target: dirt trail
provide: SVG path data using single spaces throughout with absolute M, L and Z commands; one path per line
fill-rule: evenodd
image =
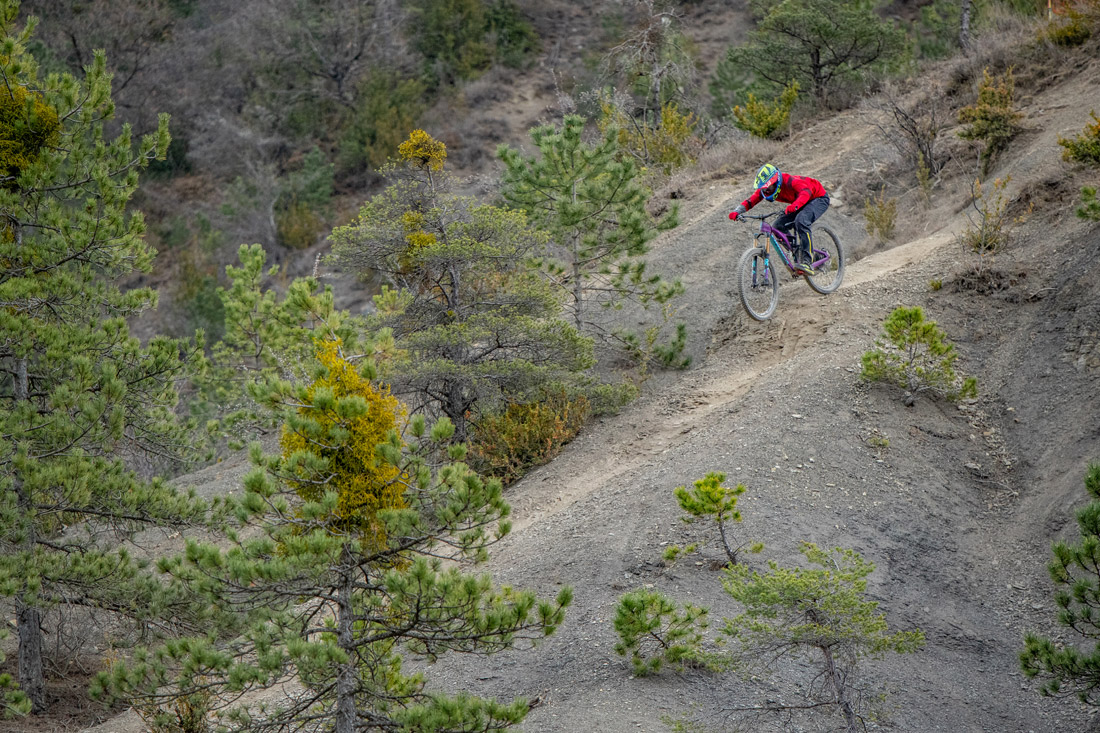
M 686 388 L 674 389 L 669 396 L 655 395 L 627 409 L 617 422 L 631 427 L 601 430 L 599 438 L 576 446 L 567 457 L 540 469 L 509 495 L 513 506 L 513 533 L 520 533 L 528 526 L 545 520 L 598 491 L 654 457 L 679 445 L 700 421 L 743 396 L 764 372 L 805 349 L 820 345 L 815 335 L 843 321 L 838 309 L 825 323 L 818 320 L 822 311 L 816 309 L 814 322 L 798 323 L 801 314 L 815 306 L 822 298 L 799 281 L 787 281 L 782 286 L 777 314 L 769 324 L 758 325 L 741 316 L 742 328 L 753 332 L 749 339 L 759 343 L 747 360 L 738 359 L 735 368 L 724 360 L 706 365 Z M 862 284 L 877 282 L 888 274 L 928 259 L 936 250 L 955 241 L 951 231 L 941 231 L 849 264 L 840 290 L 831 297 L 841 299 Z M 687 225 L 686 232 L 705 217 L 724 208 L 725 197 Z M 740 309 L 734 298 L 730 306 Z M 545 484 L 555 488 L 547 493 Z

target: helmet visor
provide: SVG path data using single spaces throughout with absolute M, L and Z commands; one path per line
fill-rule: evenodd
M 766 198 L 770 200 L 776 194 L 779 183 L 779 177 L 777 173 L 759 189 L 761 194 Z

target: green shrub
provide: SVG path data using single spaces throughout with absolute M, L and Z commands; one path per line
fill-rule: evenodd
M 1097 197 L 1097 187 L 1082 187 L 1082 206 L 1076 209 L 1077 216 L 1083 219 L 1093 221 L 1100 221 L 1100 202 Z
M 513 0 L 497 0 L 486 7 L 486 23 L 489 40 L 494 50 L 494 58 L 504 65 L 511 68 L 522 68 L 528 65 L 540 49 L 540 40 L 533 26 L 523 15 L 521 10 Z
M 986 68 L 983 72 L 983 79 L 979 86 L 978 97 L 975 103 L 959 110 L 958 121 L 966 126 L 958 135 L 963 138 L 984 143 L 981 155 L 982 173 L 986 173 L 996 155 L 1003 150 L 1019 130 L 1018 120 L 1022 116 L 1013 109 L 1014 79 L 1011 67 L 1002 75 L 993 77 Z
M 864 205 L 864 214 L 866 230 L 869 236 L 876 236 L 882 243 L 892 239 L 895 230 L 897 211 L 897 198 L 885 199 L 885 187 L 882 187 L 878 195 L 874 197 L 866 197 Z
M 920 8 L 918 21 L 914 23 L 913 32 L 919 57 L 929 59 L 938 59 L 946 57 L 955 52 L 959 45 L 960 4 L 952 0 L 935 0 Z
M 416 0 L 408 4 L 409 20 L 408 30 L 412 48 L 424 57 L 426 76 L 434 86 L 451 84 L 458 80 L 474 79 L 490 66 L 494 51 L 486 40 L 488 24 L 485 4 L 480 0 Z
M 971 208 L 974 213 L 968 212 L 969 226 L 960 236 L 961 241 L 970 249 L 980 255 L 999 253 L 1011 239 L 1012 229 L 1026 219 L 1027 213 L 1016 216 L 1010 215 L 1007 210 L 1008 200 L 1004 192 L 1011 177 L 994 180 L 991 191 L 985 188 L 980 180 L 976 180 L 972 187 Z
M 658 591 L 639 590 L 623 595 L 620 599 L 613 624 L 620 638 L 614 649 L 621 657 L 630 654 L 634 675 L 642 677 L 657 673 L 665 664 L 680 665 L 690 662 L 707 663 L 708 657 L 701 650 L 703 637 L 701 631 L 707 627 L 707 609 L 687 604 L 681 610 L 674 601 Z
M 1046 567 L 1055 586 L 1054 600 L 1057 607 L 1055 633 L 1051 636 L 1029 632 L 1025 636 L 1025 647 L 1019 654 L 1019 660 L 1024 676 L 1040 682 L 1039 693 L 1044 696 L 1064 698 L 1074 695 L 1083 703 L 1095 709 L 1100 703 L 1100 648 L 1095 644 L 1100 632 L 1100 617 L 1096 612 L 1096 600 L 1100 595 L 1097 571 L 1100 558 L 1100 463 L 1089 462 L 1083 483 L 1091 501 L 1076 512 L 1078 535 L 1071 541 L 1056 541 L 1051 548 L 1053 556 Z
M 313 245 L 326 227 L 326 216 L 334 185 L 334 167 L 319 148 L 315 147 L 302 160 L 299 168 L 288 175 L 276 207 L 276 218 L 277 236 L 280 244 L 295 249 L 304 249 Z
M 558 454 L 564 445 L 574 438 L 590 415 L 590 406 L 585 396 L 570 397 L 561 391 L 536 402 L 509 405 L 501 414 L 483 416 L 476 425 L 470 447 L 470 462 L 478 472 L 498 478 L 506 485 L 516 481 L 532 468 L 546 463 Z
M 316 243 L 319 236 L 325 227 L 325 222 L 309 205 L 304 202 L 293 199 L 286 207 L 277 213 L 276 218 L 277 237 L 280 244 L 292 249 L 305 249 Z
M 735 126 L 757 137 L 768 139 L 780 138 L 789 124 L 791 110 L 797 99 L 799 88 L 798 82 L 791 82 L 772 103 L 757 100 L 754 94 L 749 93 L 744 107 L 737 105 L 731 108 Z
M 1086 125 L 1082 132 L 1072 139 L 1058 137 L 1058 144 L 1064 148 L 1062 156 L 1063 160 L 1093 165 L 1100 165 L 1100 118 L 1093 109 L 1090 113 L 1093 122 Z
M 909 403 L 920 394 L 926 392 L 954 401 L 977 396 L 977 384 L 974 378 L 963 378 L 953 370 L 957 356 L 954 345 L 947 340 L 945 332 L 933 321 L 926 321 L 921 307 L 908 308 L 898 307 L 886 318 L 882 336 L 875 340 L 875 347 L 863 355 L 861 376 L 868 381 L 885 382 L 898 386 L 909 393 Z
M 662 104 L 660 116 L 657 120 L 632 119 L 608 97 L 601 99 L 601 118 L 597 126 L 602 133 L 613 127 L 618 131 L 618 141 L 621 148 L 632 153 L 643 165 L 659 167 L 667 176 L 675 169 L 694 162 L 704 143 L 693 134 L 698 121 L 692 112 L 680 112 L 677 105 L 671 102 Z
M 1091 37 L 1092 32 L 1085 15 L 1073 8 L 1068 8 L 1064 14 L 1055 19 L 1051 20 L 1047 27 L 1040 32 L 1040 37 L 1058 46 L 1065 47 L 1075 47 L 1083 44 Z
M 415 127 L 424 109 L 425 86 L 421 81 L 404 77 L 397 71 L 375 70 L 360 86 L 357 105 L 350 121 L 342 131 L 339 142 L 338 163 L 341 174 L 351 174 L 381 167 Z

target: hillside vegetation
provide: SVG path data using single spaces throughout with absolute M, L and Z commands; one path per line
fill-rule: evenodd
M 3 502 L 0 506 L 0 593 L 13 621 L 0 683 L 1 729 L 131 731 L 288 730 L 530 731 L 795 730 L 1085 730 L 1093 726 L 1095 521 L 1100 324 L 1096 199 L 1100 127 L 1080 100 L 1100 99 L 1100 7 L 1083 0 L 1049 21 L 1029 7 L 940 3 L 886 7 L 826 0 L 746 5 L 646 0 L 596 5 L 467 0 L 268 3 L 3 3 L 4 278 Z M 849 263 L 841 290 L 823 298 L 784 275 L 777 315 L 759 324 L 739 310 L 733 272 L 749 232 L 727 218 L 764 162 L 824 181 L 834 200 L 825 220 L 845 244 Z

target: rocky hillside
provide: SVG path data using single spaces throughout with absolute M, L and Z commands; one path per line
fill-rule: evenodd
M 536 648 L 479 659 L 447 657 L 427 670 L 434 685 L 507 699 L 523 695 L 538 702 L 521 729 L 533 732 L 599 731 L 609 733 L 668 730 L 661 718 L 693 717 L 719 730 L 733 729 L 728 707 L 760 702 L 736 676 L 672 671 L 639 680 L 615 652 L 614 609 L 627 590 L 653 587 L 678 600 L 708 606 L 715 621 L 738 612 L 721 587 L 720 554 L 712 548 L 671 566 L 660 559 L 664 545 L 706 538 L 700 526 L 683 524 L 672 490 L 717 470 L 746 485 L 739 532 L 766 545 L 750 563 L 797 563 L 799 540 L 855 549 L 877 566 L 868 586 L 893 628 L 924 630 L 928 645 L 921 652 L 876 663 L 867 671 L 888 687 L 887 717 L 867 729 L 907 731 L 1065 731 L 1094 729 L 1095 715 L 1075 702 L 1041 699 L 1019 672 L 1017 658 L 1025 630 L 1055 631 L 1052 588 L 1045 569 L 1052 539 L 1074 532 L 1073 510 L 1085 502 L 1082 479 L 1087 462 L 1100 459 L 1100 229 L 1073 216 L 1078 190 L 1097 175 L 1062 163 L 1056 138 L 1077 133 L 1088 120 L 1087 100 L 1100 100 L 1100 60 L 1075 58 L 1061 74 L 1028 74 L 1018 96 L 1025 129 L 1000 159 L 993 174 L 1007 178 L 1011 211 L 1030 215 L 1016 228 L 1013 242 L 975 275 L 976 257 L 956 239 L 965 230 L 974 160 L 961 146 L 927 206 L 895 178 L 889 191 L 899 198 L 899 235 L 884 247 L 871 244 L 863 232 L 862 197 L 868 183 L 889 178 L 890 152 L 862 112 L 852 111 L 800 131 L 773 154 L 781 168 L 822 178 L 839 193 L 826 219 L 847 242 L 850 256 L 845 282 L 837 293 L 821 298 L 798 281 L 784 281 L 774 320 L 756 324 L 741 312 L 732 280 L 738 255 L 749 243 L 749 232 L 726 218 L 761 162 L 734 145 L 721 161 L 673 181 L 685 222 L 655 244 L 652 260 L 664 270 L 681 273 L 687 290 L 680 314 L 691 324 L 694 365 L 684 372 L 654 375 L 635 404 L 588 427 L 561 456 L 509 489 L 516 524 L 486 567 L 498 580 L 552 595 L 562 584 L 575 587 L 575 600 L 560 631 Z M 919 306 L 943 327 L 960 352 L 959 369 L 978 378 L 980 399 L 960 406 L 925 398 L 906 408 L 900 391 L 860 381 L 859 361 L 896 305 Z M 211 494 L 235 489 L 243 468 L 243 457 L 181 480 Z M 969 88 L 989 54 L 940 69 L 942 80 Z M 131 712 L 94 730 L 136 733 L 142 724 Z M 812 685 L 810 669 L 792 665 L 785 674 Z

